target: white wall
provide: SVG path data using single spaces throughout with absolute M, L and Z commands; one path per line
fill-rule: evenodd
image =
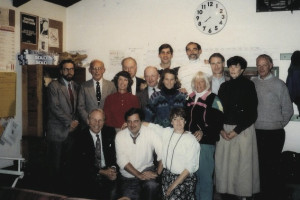
M 240 55 L 245 57 L 250 66 L 255 66 L 255 59 L 259 54 L 266 53 L 273 57 L 275 66 L 279 66 L 280 78 L 285 81 L 290 61 L 280 60 L 280 53 L 291 53 L 295 50 L 300 48 L 300 29 L 299 25 L 300 11 L 293 11 L 256 13 L 256 1 L 224 0 L 218 0 L 227 8 L 228 18 L 226 26 L 222 31 L 214 35 L 206 35 L 202 33 L 195 27 L 193 18 L 197 7 L 202 1 L 188 0 L 117 0 L 113 1 L 103 0 L 83 0 L 67 9 L 67 50 L 85 50 L 88 54 L 88 61 L 97 58 L 103 60 L 106 65 L 107 70 L 104 76 L 108 79 L 112 78 L 115 73 L 121 69 L 120 65 L 114 67 L 110 55 L 110 50 L 116 50 L 124 56 L 131 56 L 137 58 L 139 70 L 137 75 L 142 76 L 145 66 L 158 64 L 157 49 L 163 43 L 168 43 L 172 45 L 175 51 L 173 61 L 182 64 L 186 59 L 184 48 L 189 41 L 194 41 L 200 43 L 203 49 L 202 58 L 208 58 L 210 54 L 219 51 L 227 58 L 234 55 Z M 288 124 L 285 150 L 292 150 L 300 152 L 300 136 L 294 133 L 300 129 L 300 122 Z M 88 73 L 87 78 L 92 77 Z

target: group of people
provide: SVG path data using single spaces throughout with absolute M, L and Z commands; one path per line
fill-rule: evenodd
M 202 51 L 199 43 L 191 42 L 186 45 L 186 53 L 189 59 L 189 63 L 181 67 L 172 65 L 173 48 L 168 44 L 164 44 L 159 47 L 158 55 L 161 60 L 160 66 L 147 66 L 144 71 L 145 80 L 136 77 L 137 63 L 133 57 L 123 58 L 121 71 L 116 74 L 112 81 L 104 80 L 105 67 L 101 60 L 93 60 L 90 64 L 89 71 L 93 78 L 79 85 L 73 81 L 75 64 L 70 60 L 65 60 L 60 63 L 61 78 L 53 81 L 48 85 L 49 113 L 47 133 L 49 157 L 53 178 L 60 176 L 63 169 L 67 168 L 69 192 L 77 196 L 102 199 L 185 199 L 212 200 L 215 186 L 216 192 L 221 193 L 223 199 L 251 198 L 255 193 L 261 193 L 261 199 L 282 199 L 280 191 L 279 161 L 285 138 L 284 128 L 293 114 L 293 108 L 288 89 L 285 83 L 272 74 L 273 62 L 271 57 L 265 54 L 258 56 L 256 61 L 258 76 L 250 80 L 243 75 L 248 63 L 243 57 L 235 56 L 227 60 L 229 76 L 224 73 L 225 59 L 220 53 L 215 53 L 210 56 L 208 65 L 200 57 Z

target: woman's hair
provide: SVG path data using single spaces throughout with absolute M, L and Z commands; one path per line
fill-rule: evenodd
M 185 119 L 186 121 L 186 113 L 184 109 L 180 107 L 180 109 L 178 106 L 177 108 L 173 108 L 170 113 L 170 120 L 171 122 L 173 118 L 177 117 L 181 117 Z
M 235 65 L 239 64 L 241 67 L 241 69 L 246 69 L 247 67 L 247 62 L 243 57 L 239 56 L 235 56 L 230 58 L 227 60 L 227 65 L 228 69 L 231 65 Z
M 164 84 L 163 83 L 165 76 L 167 73 L 172 74 L 173 74 L 175 79 L 175 83 L 174 87 L 175 89 L 179 89 L 181 86 L 181 84 L 177 76 L 176 72 L 172 69 L 166 68 L 168 69 L 164 69 L 161 75 L 161 77 L 158 84 L 158 88 L 161 89 L 162 89 Z
M 131 87 L 133 83 L 133 79 L 132 81 L 130 74 L 127 72 L 125 71 L 121 71 L 119 72 L 114 76 L 113 81 L 115 85 L 115 86 L 117 89 L 118 91 L 118 80 L 120 76 L 125 77 L 128 81 L 127 92 L 131 92 Z
M 206 84 L 206 88 L 204 89 L 209 89 L 210 87 L 210 81 L 206 74 L 200 71 L 199 72 L 195 74 L 193 78 L 192 77 L 191 86 L 193 91 L 196 91 L 195 85 L 195 81 L 198 80 L 202 79 L 204 80 Z

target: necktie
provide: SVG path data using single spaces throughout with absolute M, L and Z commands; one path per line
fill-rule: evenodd
M 139 132 L 136 136 L 132 136 L 130 133 L 130 135 L 133 140 L 133 143 L 136 144 L 136 140 L 140 134 Z
M 70 99 L 72 105 L 72 109 L 74 112 L 74 98 L 73 93 L 71 88 L 71 84 L 69 82 L 68 86 L 68 90 Z
M 154 86 L 153 88 L 153 92 L 156 92 L 156 90 Z
M 101 168 L 101 145 L 99 135 L 98 133 L 96 136 L 97 137 L 95 151 L 95 165 L 100 168 Z
M 96 83 L 97 84 L 96 87 L 96 94 L 98 105 L 99 107 L 101 98 L 100 85 L 98 80 Z

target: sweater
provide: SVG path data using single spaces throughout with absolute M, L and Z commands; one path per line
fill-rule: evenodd
M 288 89 L 284 82 L 276 77 L 272 74 L 264 79 L 257 77 L 252 78 L 256 88 L 258 99 L 258 117 L 255 123 L 255 129 L 272 130 L 281 129 L 285 127 L 293 114 L 293 107 L 290 98 Z
M 186 95 L 182 93 L 177 90 L 173 89 L 167 91 L 167 89 L 163 87 L 161 91 L 153 93 L 150 99 L 148 104 L 145 109 L 145 121 L 148 122 L 152 122 L 156 124 L 158 124 L 164 127 L 169 127 L 171 126 L 170 117 L 170 111 L 174 108 L 182 107 L 182 109 L 185 105 Z
M 138 98 L 130 93 L 126 93 L 122 94 L 118 92 L 115 93 L 110 95 L 106 98 L 104 106 L 105 118 L 106 119 L 105 124 L 112 127 L 117 128 L 121 128 L 121 127 L 125 121 L 124 118 L 125 113 L 132 107 L 136 108 L 140 108 L 140 104 Z
M 252 125 L 256 121 L 257 117 L 257 106 L 258 102 L 255 87 L 253 82 L 241 75 L 235 79 L 232 79 L 226 82 L 222 83 L 219 90 L 218 95 L 222 103 L 224 110 L 224 123 L 230 125 L 236 125 L 234 131 L 238 134 L 240 133 Z
M 186 126 L 186 130 L 187 130 L 193 133 L 199 129 L 203 131 L 203 136 L 199 143 L 204 144 L 210 144 L 214 145 L 219 139 L 220 132 L 223 127 L 223 108 L 221 103 L 218 97 L 214 93 L 208 92 L 201 97 L 195 103 L 195 96 L 196 98 L 195 92 L 191 93 L 187 101 L 186 113 L 187 111 Z

